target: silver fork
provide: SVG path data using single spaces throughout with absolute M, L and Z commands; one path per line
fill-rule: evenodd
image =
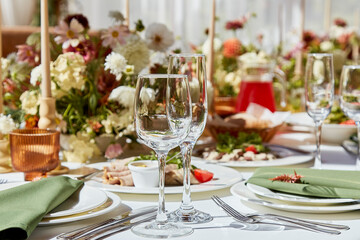
M 309 231 L 325 233 L 330 234 L 337 235 L 341 234 L 341 232 L 336 230 L 321 228 L 314 225 L 289 220 L 281 219 L 284 222 L 289 223 L 287 224 L 282 224 L 274 222 L 268 222 L 262 221 L 265 219 L 260 219 L 253 217 L 246 216 L 242 214 L 227 204 L 217 196 L 215 196 L 215 195 L 211 197 L 214 202 L 219 206 L 229 215 L 234 218 L 234 219 L 244 223 L 253 224 L 259 223 L 260 224 L 277 225 L 281 226 L 294 228 L 294 227 Z
M 4 184 L 7 183 L 8 180 L 6 179 L 0 179 L 0 184 Z

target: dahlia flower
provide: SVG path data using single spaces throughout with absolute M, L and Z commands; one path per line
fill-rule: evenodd
M 116 76 L 116 80 L 120 80 L 122 76 L 123 71 L 125 71 L 127 66 L 127 60 L 120 54 L 115 52 L 111 52 L 105 59 L 105 65 L 104 63 L 105 68 L 104 69 L 106 70 L 110 70 L 110 73 L 114 74 Z
M 126 86 L 119 86 L 112 91 L 109 97 L 109 100 L 117 101 L 118 103 L 127 108 L 131 110 L 133 107 L 135 95 L 135 88 L 130 87 Z

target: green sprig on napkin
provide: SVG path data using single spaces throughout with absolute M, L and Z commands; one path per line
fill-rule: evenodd
M 310 169 L 302 168 L 304 169 L 280 168 L 258 168 L 247 182 L 270 189 L 288 193 L 308 196 L 332 198 L 351 198 L 360 199 L 360 171 L 323 170 L 317 169 Z M 295 170 L 297 174 L 303 176 L 300 183 L 292 183 L 269 180 L 271 179 L 284 174 L 293 174 Z
M 39 181 L 29 183 L 9 189 L 0 192 L 0 239 L 14 239 L 18 240 L 28 238 L 37 225 L 46 214 L 66 200 L 70 196 L 81 186 L 83 185 L 83 181 L 74 180 L 68 177 L 58 176 L 43 179 Z

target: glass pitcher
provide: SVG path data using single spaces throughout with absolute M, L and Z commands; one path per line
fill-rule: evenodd
M 284 72 L 279 69 L 277 69 L 275 63 L 271 62 L 272 63 L 263 63 L 241 64 L 242 74 L 241 78 L 240 91 L 236 103 L 236 112 L 243 112 L 247 110 L 248 105 L 252 102 L 260 105 L 267 108 L 272 112 L 276 112 L 276 107 L 274 91 L 273 82 L 274 77 L 278 80 L 282 87 L 280 97 L 280 105 L 283 109 L 286 105 L 285 97 L 286 93 L 286 77 Z

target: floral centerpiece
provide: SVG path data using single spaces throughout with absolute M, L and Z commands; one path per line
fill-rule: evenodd
M 50 65 L 52 97 L 56 98 L 56 106 L 58 125 L 62 133 L 70 136 L 67 142 L 69 146 L 64 152 L 64 157 L 69 161 L 84 162 L 93 157 L 101 154 L 98 145 L 95 140 L 100 136 L 110 137 L 112 145 L 107 149 L 106 154 L 107 158 L 113 158 L 122 153 L 122 146 L 115 142 L 116 138 L 124 137 L 133 138 L 133 102 L 137 75 L 142 71 L 155 72 L 166 71 L 166 59 L 159 63 L 159 55 L 164 56 L 169 47 L 174 43 L 174 37 L 164 24 L 155 23 L 147 27 L 145 31 L 145 37 L 141 37 L 141 33 L 145 28 L 140 19 L 137 23 L 135 30 L 131 30 L 123 23 L 124 19 L 121 13 L 112 11 L 110 15 L 116 23 L 107 29 L 99 32 L 91 32 L 88 20 L 82 15 L 71 15 L 67 17 L 56 26 L 50 38 L 51 44 L 51 56 L 53 60 Z M 18 122 L 25 122 L 25 127 L 30 128 L 36 127 L 39 119 L 39 105 L 41 76 L 40 55 L 40 36 L 38 32 L 29 36 L 25 44 L 18 47 L 17 54 L 12 54 L 2 61 L 6 109 Z M 155 56 L 156 60 L 151 61 Z
M 303 35 L 303 40 L 289 52 L 282 56 L 279 62 L 282 69 L 287 74 L 288 82 L 288 92 L 291 110 L 298 111 L 302 109 L 302 100 L 304 83 L 303 76 L 297 76 L 295 73 L 295 59 L 298 52 L 302 50 L 303 54 L 302 64 L 304 68 L 306 61 L 306 53 L 332 53 L 334 62 L 335 84 L 338 86 L 340 76 L 343 64 L 351 64 L 355 62 L 359 55 L 360 36 L 357 33 L 355 28 L 349 27 L 345 21 L 341 19 L 335 19 L 334 24 L 330 28 L 329 34 L 324 36 L 318 35 L 311 31 L 305 31 Z
M 0 114 L 0 173 L 9 172 L 12 170 L 11 165 L 11 159 L 9 145 L 9 133 L 18 128 L 18 126 L 11 117 L 12 116 L 8 115 Z

